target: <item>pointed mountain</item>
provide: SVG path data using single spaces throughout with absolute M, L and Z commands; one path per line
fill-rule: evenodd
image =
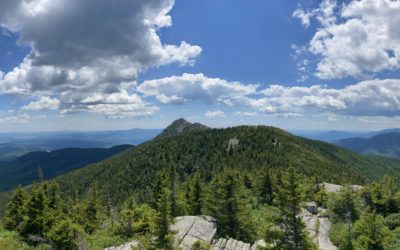
M 208 129 L 210 128 L 206 126 L 199 123 L 191 123 L 182 118 L 176 120 L 163 130 L 159 136 L 157 136 L 158 138 L 165 137 L 173 136 L 179 134 L 187 133 L 195 131 L 203 131 Z

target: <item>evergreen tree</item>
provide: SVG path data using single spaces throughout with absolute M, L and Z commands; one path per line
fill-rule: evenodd
M 339 194 L 335 196 L 333 200 L 330 203 L 331 211 L 333 212 L 334 218 L 333 216 L 334 219 L 343 221 L 349 223 L 353 222 L 357 220 L 359 216 L 359 213 L 356 207 L 356 203 L 358 199 L 358 198 L 350 187 L 345 187 L 340 190 Z
M 57 222 L 46 235 L 54 249 L 61 250 L 73 250 L 78 249 L 79 243 L 78 241 L 79 235 L 83 234 L 83 233 L 80 227 L 72 222 L 69 218 L 65 218 L 67 219 L 62 219 Z
M 155 243 L 156 248 L 161 249 L 170 250 L 174 249 L 174 238 L 172 233 L 170 227 L 172 223 L 171 206 L 171 192 L 166 188 L 164 188 L 161 193 L 161 195 L 158 201 L 158 206 L 157 204 L 158 209 L 157 214 L 155 225 L 156 242 Z
M 229 170 L 223 173 L 212 187 L 210 204 L 208 206 L 212 216 L 216 218 L 217 222 L 218 232 L 221 237 L 227 237 L 227 236 L 238 239 L 247 241 L 251 241 L 254 234 L 249 214 L 246 206 L 247 200 L 244 194 L 243 187 L 243 183 L 236 172 Z
M 202 214 L 203 200 L 203 188 L 201 182 L 200 176 L 199 174 L 195 174 L 189 188 L 189 206 L 190 214 L 195 215 L 200 215 Z
M 278 224 L 282 231 L 282 233 L 278 240 L 277 245 L 279 249 L 288 249 L 303 250 L 310 249 L 311 246 L 307 236 L 305 225 L 302 221 L 300 216 L 302 197 L 298 177 L 295 171 L 291 166 L 282 177 L 281 182 L 281 186 L 277 186 L 276 202 L 278 207 L 280 210 L 280 216 L 278 220 Z
M 121 222 L 120 234 L 124 237 L 128 238 L 133 236 L 134 232 L 133 224 L 134 222 L 134 202 L 132 198 L 129 198 L 125 203 L 124 208 L 122 209 L 120 213 L 121 215 L 121 219 L 120 224 Z
M 158 203 L 161 197 L 163 189 L 166 188 L 168 188 L 167 181 L 167 176 L 166 176 L 164 171 L 163 171 L 156 173 L 156 177 L 154 182 L 152 186 L 152 191 L 151 204 L 154 209 L 158 210 Z
M 22 223 L 24 219 L 24 216 L 26 212 L 26 206 L 28 199 L 28 195 L 25 189 L 21 187 L 18 187 L 14 193 L 14 194 L 11 199 L 7 205 L 5 213 L 4 222 L 5 228 L 9 230 L 14 230 L 19 228 L 19 227 Z
M 40 185 L 33 190 L 27 206 L 26 214 L 24 222 L 23 235 L 27 236 L 34 235 L 40 237 L 44 239 L 44 234 L 50 227 L 47 215 L 48 215 L 48 200 L 44 191 Z
M 169 185 L 168 189 L 170 190 L 171 215 L 175 218 L 178 214 L 177 202 L 176 187 L 176 177 L 177 179 L 176 167 L 173 165 L 171 165 L 169 169 Z
M 396 213 L 400 212 L 400 198 L 397 192 L 397 188 L 395 180 L 391 177 L 385 175 L 383 179 L 379 182 L 374 182 L 363 190 L 363 197 L 366 203 L 370 209 L 384 216 L 385 216 L 391 213 Z
M 261 181 L 261 188 L 260 192 L 261 202 L 264 203 L 271 205 L 273 200 L 273 192 L 272 181 L 271 176 L 270 169 L 268 169 L 263 173 Z
M 99 215 L 101 208 L 100 199 L 96 186 L 93 186 L 90 191 L 87 199 L 84 206 L 83 212 L 84 224 L 84 228 L 86 232 L 90 234 L 94 232 L 98 226 L 99 220 Z
M 386 226 L 385 228 L 383 216 L 375 214 L 367 210 L 355 224 L 354 227 L 354 231 L 356 239 L 355 240 L 355 244 L 357 249 L 379 250 L 383 250 L 385 242 L 390 234 L 390 232 Z

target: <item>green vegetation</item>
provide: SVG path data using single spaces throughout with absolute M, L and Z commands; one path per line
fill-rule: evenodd
M 2 234 L 7 235 L 0 242 L 8 241 L 17 246 L 33 248 L 76 249 L 80 247 L 100 249 L 137 238 L 147 249 L 173 249 L 173 233 L 169 230 L 175 216 L 207 214 L 217 219 L 219 237 L 231 237 L 248 242 L 263 238 L 271 249 L 315 249 L 299 216 L 304 202 L 314 200 L 327 209 L 327 213 L 332 220 L 331 239 L 341 249 L 396 249 L 399 245 L 399 219 L 400 195 L 397 185 L 400 179 L 400 166 L 397 161 L 383 158 L 362 156 L 339 147 L 324 143 L 296 137 L 276 128 L 243 126 L 229 129 L 203 129 L 160 137 L 106 160 L 58 177 L 51 182 L 43 181 L 26 188 L 17 188 L 9 200 L 4 216 Z M 336 194 L 330 194 L 315 184 L 324 181 L 343 184 L 367 184 L 362 192 L 354 192 L 349 187 Z M 238 138 L 240 144 L 228 150 L 228 141 L 232 138 Z M 195 249 L 208 249 L 205 245 L 197 244 Z M 392 177 L 384 177 L 385 173 Z

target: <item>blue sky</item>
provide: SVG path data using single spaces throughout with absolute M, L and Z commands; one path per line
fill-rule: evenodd
M 5 0 L 0 11 L 0 129 L 4 131 L 87 130 L 124 129 L 135 127 L 148 128 L 161 128 L 179 117 L 217 127 L 245 124 L 265 124 L 292 130 L 374 130 L 396 127 L 400 124 L 400 31 L 400 2 L 386 0 L 336 1 L 332 0 L 314 1 L 295 1 L 285 0 L 273 1 L 255 0 L 250 2 L 235 0 L 155 0 L 147 1 L 139 0 L 103 1 L 89 0 L 84 2 L 77 0 Z

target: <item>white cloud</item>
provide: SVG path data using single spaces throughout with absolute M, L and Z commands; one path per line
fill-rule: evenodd
M 38 101 L 32 102 L 28 104 L 21 107 L 22 110 L 34 110 L 36 111 L 41 110 L 45 110 L 47 109 L 52 110 L 56 110 L 58 109 L 60 105 L 60 101 L 59 100 L 55 98 L 51 98 L 47 96 L 42 96 Z
M 54 96 L 63 103 L 61 108 L 67 111 L 77 106 L 92 93 L 97 92 L 109 95 L 113 93 L 121 93 L 121 89 L 127 89 L 126 83 L 135 82 L 138 75 L 144 70 L 174 63 L 182 66 L 194 64 L 196 58 L 202 50 L 199 46 L 191 45 L 183 41 L 177 45 L 163 43 L 157 32 L 161 29 L 172 25 L 172 18 L 168 15 L 174 4 L 174 0 L 121 0 L 117 2 L 110 0 L 99 1 L 95 0 L 29 0 L 3 0 L 0 12 L 0 25 L 9 31 L 19 35 L 19 44 L 31 46 L 31 50 L 29 54 L 19 66 L 4 75 L 0 74 L 0 93 L 5 94 L 31 95 L 38 96 Z M 95 110 L 104 110 L 104 106 L 100 107 Z M 120 110 L 120 108 L 110 109 L 106 110 Z M 149 113 L 144 109 L 143 114 Z
M 211 119 L 216 118 L 221 118 L 225 117 L 225 113 L 222 111 L 219 110 L 215 111 L 207 111 L 205 114 L 206 117 Z
M 160 109 L 144 101 L 136 94 L 129 94 L 126 90 L 122 90 L 118 93 L 107 94 L 99 93 L 95 93 L 90 96 L 86 98 L 78 105 L 73 106 L 65 112 L 88 111 L 103 114 L 111 118 L 125 118 L 152 115 Z
M 3 124 L 23 124 L 28 123 L 31 118 L 28 114 L 20 114 L 11 116 L 0 117 L 0 123 Z
M 295 13 L 304 13 L 303 15 L 311 16 L 317 19 L 321 26 L 314 35 L 309 44 L 309 51 L 320 58 L 317 67 L 316 76 L 322 79 L 332 79 L 336 78 L 353 77 L 360 79 L 370 78 L 373 74 L 389 70 L 396 70 L 400 69 L 400 26 L 397 24 L 400 23 L 400 1 L 384 0 L 377 1 L 373 0 L 350 1 L 339 5 L 336 1 L 330 0 L 324 0 L 318 9 L 307 11 L 300 9 L 295 11 Z
M 292 16 L 300 19 L 303 26 L 307 28 L 308 27 L 310 26 L 310 19 L 312 15 L 312 13 L 304 11 L 303 9 L 298 9 L 293 12 Z
M 250 84 L 245 84 L 238 82 L 229 82 L 223 79 L 217 78 L 211 78 L 207 77 L 202 74 L 184 74 L 181 76 L 173 76 L 160 79 L 146 81 L 138 86 L 138 91 L 142 93 L 146 96 L 155 96 L 161 103 L 168 104 L 177 104 L 196 100 L 200 100 L 209 103 L 225 102 L 226 100 L 236 96 L 242 96 L 251 94 L 256 92 L 258 85 Z
M 374 116 L 378 115 L 383 116 L 395 116 L 400 114 L 400 80 L 396 79 L 388 79 L 384 80 L 373 80 L 365 81 L 339 89 L 329 88 L 326 86 L 316 85 L 308 87 L 298 87 L 300 86 L 287 87 L 280 85 L 272 85 L 260 92 L 263 96 L 257 97 L 242 96 L 229 99 L 226 103 L 229 106 L 238 106 L 245 107 L 256 110 L 260 112 L 272 114 L 288 114 L 292 117 L 308 112 L 324 112 L 355 116 Z
M 259 115 L 258 113 L 254 112 L 238 111 L 233 113 L 235 114 L 233 115 L 238 116 L 255 116 Z

